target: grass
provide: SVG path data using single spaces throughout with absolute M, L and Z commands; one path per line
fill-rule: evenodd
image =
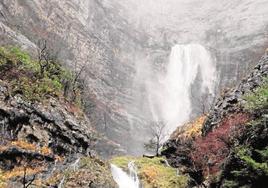
M 127 171 L 128 167 L 127 168 L 129 161 L 134 161 L 137 167 L 138 171 L 138 175 L 140 178 L 143 184 L 144 188 L 165 188 L 169 187 L 176 188 L 180 188 L 187 187 L 188 178 L 185 176 L 181 175 L 177 175 L 177 171 L 173 168 L 166 165 L 163 158 L 160 158 L 156 157 L 152 159 L 147 158 L 143 157 L 142 158 L 126 157 L 117 157 L 113 159 L 112 158 L 111 162 L 126 171 Z
M 128 170 L 128 163 L 131 161 L 135 160 L 135 158 L 130 156 L 118 156 L 120 157 L 113 158 L 111 161 L 111 163 L 116 165 L 126 171 Z

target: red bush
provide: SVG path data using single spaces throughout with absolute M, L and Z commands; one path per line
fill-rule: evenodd
M 230 143 L 231 145 L 230 139 L 241 132 L 244 126 L 242 125 L 249 121 L 249 115 L 240 113 L 239 114 L 235 114 L 226 118 L 220 123 L 218 127 L 204 137 L 198 137 L 193 143 L 193 150 L 191 154 L 192 161 L 197 169 L 202 169 L 205 176 L 212 174 L 214 174 L 220 170 L 220 166 L 229 153 L 230 147 Z

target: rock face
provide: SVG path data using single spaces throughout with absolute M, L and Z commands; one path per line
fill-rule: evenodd
M 36 187 L 58 186 L 63 178 L 67 186 L 65 187 L 73 187 L 70 185 L 78 185 L 79 181 L 84 183 L 81 187 L 116 187 L 111 175 L 109 165 L 96 158 L 95 155 L 97 145 L 102 145 L 106 147 L 111 147 L 102 156 L 113 155 L 116 150 L 116 146 L 112 144 L 108 145 L 108 140 L 102 138 L 93 128 L 90 124 L 88 119 L 83 113 L 66 102 L 50 97 L 46 103 L 38 103 L 28 102 L 19 94 L 10 96 L 8 84 L 0 80 L 0 136 L 0 168 L 4 174 L 6 187 L 19 187 L 23 185 L 23 167 L 25 167 L 27 185 L 33 177 Z M 63 174 L 71 172 L 78 175 L 81 179 L 75 179 L 70 176 L 67 177 Z M 87 175 L 84 179 L 79 176 L 86 173 Z M 98 173 L 103 173 L 101 179 Z M 80 164 L 80 157 L 83 164 Z M 40 184 L 36 184 L 37 179 Z
M 228 114 L 238 112 L 242 110 L 240 106 L 238 106 L 244 103 L 243 96 L 245 94 L 251 92 L 261 85 L 264 79 L 267 77 L 268 73 L 268 54 L 265 54 L 259 62 L 254 68 L 254 69 L 250 75 L 244 79 L 242 81 L 237 87 L 231 90 L 226 93 L 220 98 L 219 98 L 207 119 L 202 130 L 203 135 L 205 135 L 210 131 L 216 126 L 217 126 L 220 121 Z
M 167 63 L 171 47 L 176 44 L 193 43 L 199 43 L 203 45 L 212 53 L 219 72 L 219 82 L 222 87 L 237 82 L 250 66 L 255 64 L 267 41 L 267 2 L 263 0 L 254 1 L 252 0 L 240 2 L 231 0 L 221 3 L 216 2 L 212 0 L 205 3 L 198 0 L 192 0 L 185 3 L 171 0 L 164 4 L 160 1 L 137 1 L 131 0 L 127 1 L 87 0 L 72 0 L 62 1 L 52 0 L 38 1 L 2 0 L 0 4 L 0 45 L 10 44 L 19 45 L 34 54 L 39 39 L 46 39 L 48 43 L 60 60 L 70 67 L 75 67 L 76 62 L 81 65 L 86 61 L 87 65 L 85 76 L 89 87 L 86 93 L 87 113 L 93 125 L 100 131 L 105 134 L 111 139 L 118 142 L 132 154 L 141 154 L 144 140 L 148 135 L 146 131 L 152 114 L 148 113 L 148 101 L 145 96 L 144 80 L 139 84 L 134 79 L 139 72 L 136 65 L 151 64 L 154 70 L 163 71 L 164 64 Z M 137 144 L 130 147 L 131 143 Z
M 1 92 L 0 95 L 1 129 L 2 139 L 8 139 L 15 140 L 15 139 L 27 141 L 31 143 L 35 143 L 41 146 L 46 146 L 53 149 L 55 154 L 64 155 L 70 153 L 79 153 L 87 155 L 90 154 L 90 148 L 93 148 L 94 138 L 95 133 L 85 117 L 76 118 L 67 110 L 69 106 L 63 106 L 58 102 L 52 99 L 47 106 L 40 104 L 32 104 L 22 100 L 22 98 L 18 95 L 14 97 L 6 98 L 8 95 L 8 89 L 2 85 L 0 87 Z

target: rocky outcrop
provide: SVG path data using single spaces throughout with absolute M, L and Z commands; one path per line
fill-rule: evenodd
M 89 123 L 88 119 L 83 115 L 76 117 L 68 111 L 68 106 L 61 104 L 53 98 L 45 105 L 38 103 L 34 104 L 24 101 L 20 95 L 12 96 L 8 96 L 8 88 L 1 84 L 0 89 L 0 101 L 1 123 L 1 131 L 2 139 L 19 140 L 23 140 L 31 143 L 35 143 L 42 147 L 42 146 L 46 146 L 52 149 L 56 154 L 61 155 L 72 153 L 79 153 L 87 155 L 90 154 L 90 148 L 93 148 L 94 140 L 95 142 L 94 135 L 95 133 Z
M 103 156 L 113 155 L 117 148 L 117 145 L 111 143 L 96 132 L 83 112 L 78 108 L 66 101 L 61 99 L 50 97 L 46 100 L 39 102 L 30 102 L 24 99 L 21 94 L 10 95 L 9 86 L 10 83 L 6 83 L 0 80 L 0 140 L 0 171 L 4 173 L 4 180 L 6 187 L 22 187 L 25 175 L 28 183 L 33 178 L 35 187 L 46 187 L 59 185 L 64 175 L 63 171 L 70 171 L 69 167 L 73 164 L 77 165 L 75 161 L 83 157 L 91 163 L 81 165 L 96 166 L 90 173 L 83 167 L 75 169 L 72 173 L 81 174 L 88 174 L 84 178 L 78 179 L 65 179 L 69 186 L 74 185 L 78 181 L 83 182 L 83 187 L 115 187 L 115 184 L 111 177 L 109 165 L 96 158 L 96 145 L 102 145 L 111 148 Z M 59 178 L 50 182 L 46 179 L 52 179 L 57 172 Z M 101 173 L 106 174 L 101 179 L 98 174 L 100 170 L 97 168 L 102 168 Z M 38 184 L 42 181 L 42 186 Z
M 268 72 L 268 54 L 265 54 L 259 62 L 254 68 L 254 69 L 250 75 L 241 81 L 241 83 L 235 88 L 222 94 L 223 96 L 218 99 L 208 117 L 204 125 L 202 130 L 202 134 L 205 135 L 215 127 L 216 127 L 223 118 L 227 115 L 231 113 L 237 113 L 243 110 L 241 106 L 241 103 L 242 105 L 244 100 L 242 96 L 252 91 L 262 84 L 263 80 L 267 78 Z

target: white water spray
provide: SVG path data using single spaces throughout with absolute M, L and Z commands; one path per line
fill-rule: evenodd
M 70 166 L 74 171 L 78 170 L 80 161 L 80 158 L 79 158 Z
M 138 188 L 142 187 L 140 185 L 139 179 L 137 173 L 136 167 L 133 161 L 128 164 L 129 175 L 120 168 L 113 164 L 111 164 L 111 169 L 113 177 L 117 184 L 118 184 L 119 188 Z
M 171 133 L 179 126 L 189 120 L 192 111 L 191 96 L 191 89 L 198 75 L 200 75 L 202 81 L 201 88 L 199 88 L 200 93 L 204 93 L 207 91 L 214 96 L 214 90 L 216 83 L 216 68 L 208 51 L 202 46 L 198 44 L 189 44 L 187 45 L 176 45 L 172 48 L 168 64 L 166 68 L 166 74 L 162 75 L 155 75 L 159 78 L 153 78 L 158 82 L 153 82 L 151 81 L 147 88 L 150 107 L 154 120 L 157 121 L 161 120 L 167 123 L 167 132 Z

